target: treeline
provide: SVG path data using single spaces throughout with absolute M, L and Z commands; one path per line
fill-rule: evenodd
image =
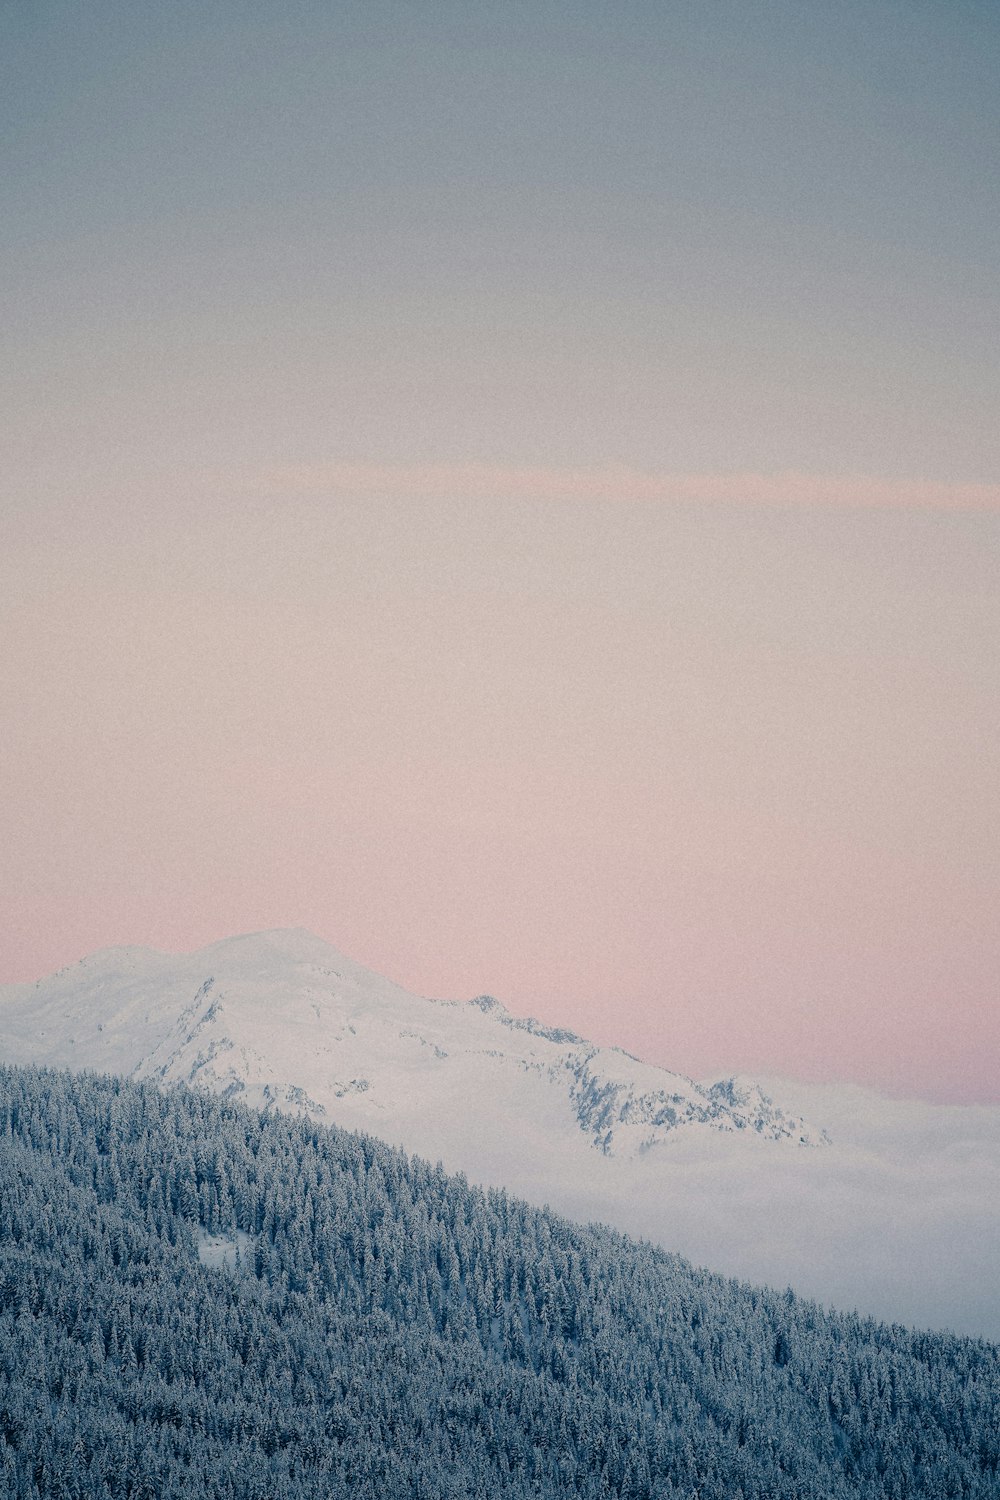
M 605 1229 L 579 1227 L 499 1193 L 487 1193 L 373 1140 L 281 1115 L 261 1115 L 207 1096 L 91 1076 L 0 1068 L 0 1494 L 27 1500 L 109 1497 L 113 1500 L 459 1500 L 616 1496 L 631 1500 L 874 1500 L 884 1497 L 996 1497 L 1000 1492 L 1000 1350 L 984 1342 L 889 1327 L 697 1271 L 678 1258 Z M 200 1233 L 250 1235 L 235 1273 L 199 1263 Z

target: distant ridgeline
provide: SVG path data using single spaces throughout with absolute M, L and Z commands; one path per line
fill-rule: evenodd
M 626 1497 L 641 1500 L 836 1500 L 840 1497 L 995 1497 L 1000 1493 L 1000 1350 L 992 1344 L 883 1326 L 695 1270 L 675 1257 L 603 1229 L 579 1227 L 498 1193 L 485 1193 L 373 1140 L 279 1115 L 261 1115 L 207 1096 L 90 1076 L 0 1068 L 0 1494 L 6 1497 L 112 1497 L 124 1500 L 341 1500 L 519 1500 L 523 1497 Z

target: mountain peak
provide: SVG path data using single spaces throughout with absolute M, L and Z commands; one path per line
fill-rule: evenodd
M 495 997 L 483 994 L 467 1004 L 421 999 L 352 960 L 306 929 L 275 929 L 229 937 L 193 953 L 173 957 L 116 949 L 33 989 L 31 997 L 0 996 L 0 1056 L 144 1076 L 239 1094 L 249 1102 L 300 1110 L 378 1133 L 405 1131 L 420 1148 L 439 1155 L 453 1137 L 491 1115 L 500 1134 L 532 1141 L 543 1121 L 572 1151 L 631 1158 L 691 1132 L 752 1132 L 771 1141 L 816 1144 L 818 1135 L 759 1091 L 737 1091 L 733 1083 L 712 1090 L 613 1048 L 599 1047 L 567 1029 L 512 1015 Z
M 339 961 L 350 962 L 336 948 L 304 927 L 289 928 L 277 928 L 242 934 L 220 940 L 200 950 L 196 950 L 199 954 L 250 960 L 267 959 L 288 961 L 294 963 L 327 963 Z

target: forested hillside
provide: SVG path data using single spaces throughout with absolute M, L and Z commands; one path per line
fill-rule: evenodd
M 641 1500 L 835 1500 L 839 1498 L 996 1496 L 1000 1491 L 1000 1351 L 991 1344 L 876 1325 L 695 1270 L 677 1258 L 605 1230 L 577 1226 L 499 1194 L 486 1194 L 370 1139 L 283 1116 L 261 1115 L 203 1095 L 90 1076 L 0 1068 L 0 1491 L 4 1496 L 238 1500 L 612 1496 Z M 207 1265 L 206 1234 L 242 1249 L 237 1265 Z

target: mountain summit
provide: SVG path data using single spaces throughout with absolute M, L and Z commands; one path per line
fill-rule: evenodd
M 0 991 L 0 1053 L 9 1060 L 97 1070 L 204 1088 L 259 1106 L 298 1111 L 449 1155 L 452 1138 L 488 1133 L 531 1149 L 551 1151 L 557 1140 L 608 1156 L 632 1158 L 662 1149 L 691 1130 L 753 1133 L 763 1139 L 809 1146 L 824 1143 L 824 1134 L 783 1109 L 758 1088 L 741 1087 L 732 1079 L 708 1087 L 612 1048 L 599 1047 L 567 1031 L 513 1016 L 488 995 L 467 1003 L 420 998 L 366 969 L 311 934 L 299 929 L 271 931 L 223 940 L 195 953 L 175 957 L 135 948 L 105 950 L 39 983 Z

